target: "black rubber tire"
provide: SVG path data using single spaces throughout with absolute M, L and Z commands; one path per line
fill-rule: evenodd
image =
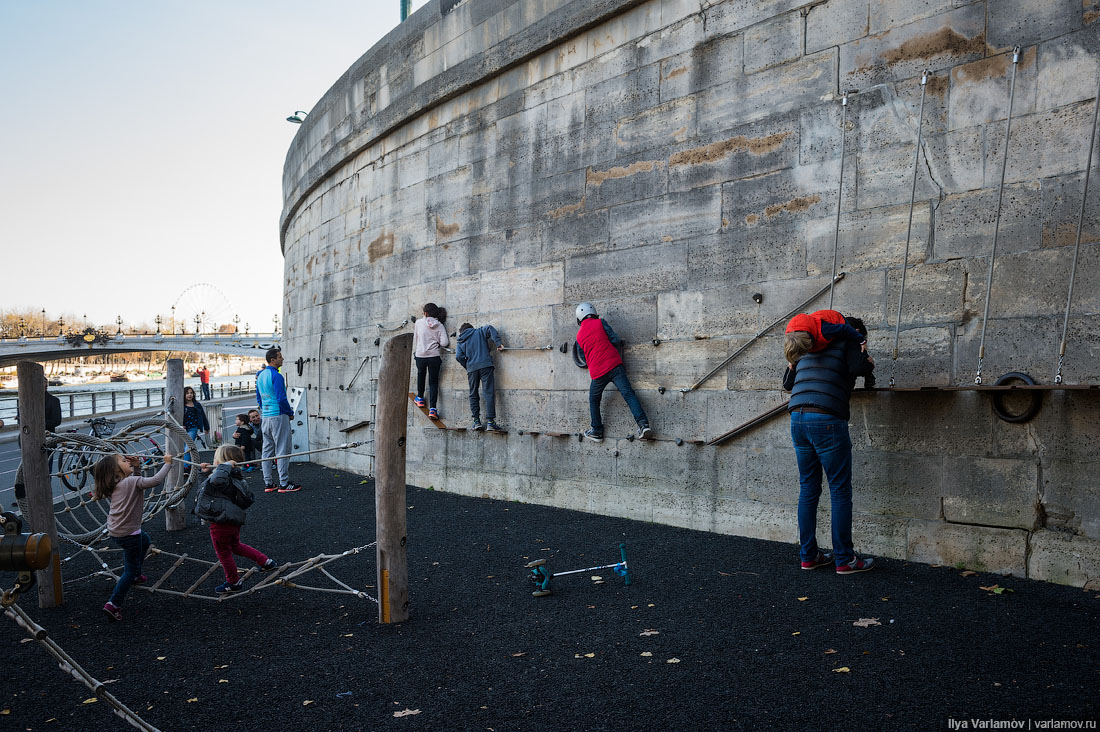
M 578 368 L 587 368 L 587 364 L 583 352 L 579 347 L 575 340 L 572 346 L 572 355 L 573 361 Z
M 1041 407 L 1042 399 L 1042 392 L 1038 390 L 1030 391 L 1030 402 L 1027 408 L 1018 413 L 1012 413 L 1005 407 L 1005 398 L 1006 392 L 1001 391 L 993 392 L 992 397 L 992 408 L 995 415 L 1003 421 L 1010 423 L 1026 423 L 1036 416 Z M 1033 386 L 1037 383 L 1027 374 L 1020 372 L 1009 372 L 1000 377 L 995 383 L 996 387 L 1015 382 L 1020 382 L 1026 385 Z
M 60 478 L 63 484 L 71 491 L 79 491 L 84 487 L 87 481 L 89 471 L 85 468 L 91 465 L 89 458 L 80 452 L 63 454 L 59 462 L 58 469 L 61 474 Z

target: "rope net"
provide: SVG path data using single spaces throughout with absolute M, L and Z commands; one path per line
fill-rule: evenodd
M 103 455 L 112 454 L 134 455 L 141 458 L 140 474 L 149 477 L 156 473 L 163 463 L 163 438 L 174 437 L 186 452 L 196 455 L 198 448 L 183 428 L 173 419 L 149 418 L 133 422 L 118 433 L 104 438 L 78 433 L 48 434 L 45 443 L 51 467 L 51 480 L 56 477 L 61 483 L 60 495 L 55 497 L 55 518 L 59 536 L 81 545 L 86 545 L 105 535 L 109 501 L 93 501 L 91 469 Z M 182 502 L 199 477 L 199 466 L 189 462 L 176 484 L 171 487 L 169 479 L 145 492 L 142 522 L 146 521 L 166 508 L 174 508 Z M 16 496 L 19 509 L 24 516 L 29 512 L 26 496 Z M 23 463 L 17 469 L 16 484 L 23 483 Z

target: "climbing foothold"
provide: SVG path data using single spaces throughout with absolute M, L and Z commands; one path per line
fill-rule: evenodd
M 676 442 L 675 440 L 677 446 L 681 446 L 684 444 L 684 440 L 681 438 L 676 438 Z
M 657 390 L 659 394 L 663 394 L 666 392 L 666 388 L 662 386 L 659 386 Z
M 661 343 L 662 342 L 658 339 L 653 339 L 652 344 L 655 346 L 659 346 Z

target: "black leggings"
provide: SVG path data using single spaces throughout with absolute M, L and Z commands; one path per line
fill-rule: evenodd
M 439 373 L 442 361 L 440 356 L 426 358 L 414 357 L 417 368 L 417 396 L 423 397 L 425 386 L 425 377 L 427 375 L 429 395 L 429 408 L 435 408 L 437 404 Z

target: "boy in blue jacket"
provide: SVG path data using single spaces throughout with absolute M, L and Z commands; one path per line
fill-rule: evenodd
M 459 331 L 455 353 L 456 361 L 467 369 L 470 398 L 470 405 L 473 421 L 472 429 L 476 431 L 485 429 L 495 432 L 504 431 L 495 421 L 495 395 L 494 370 L 489 343 L 494 342 L 498 351 L 503 351 L 503 347 L 499 334 L 492 325 L 475 328 L 468 322 L 462 324 Z M 487 422 L 483 424 L 480 419 L 479 384 L 484 390 Z

